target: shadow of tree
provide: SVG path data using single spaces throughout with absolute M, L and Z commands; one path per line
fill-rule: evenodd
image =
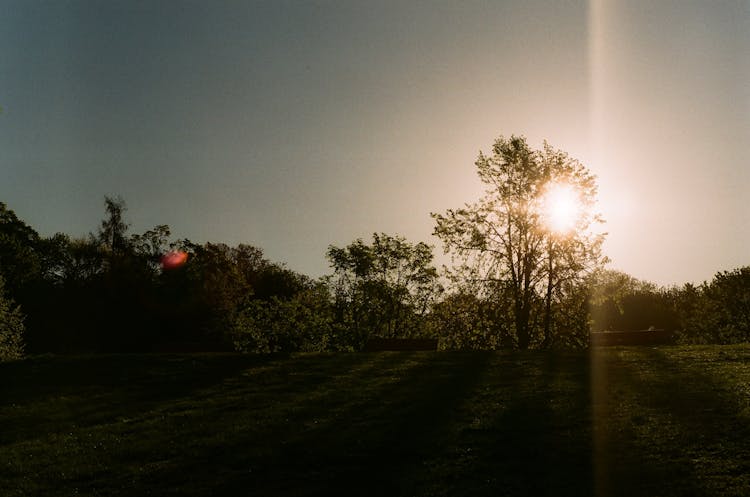
M 635 445 L 644 452 L 644 463 L 662 469 L 663 481 L 670 481 L 669 495 L 750 495 L 750 419 L 741 404 L 743 396 L 736 391 L 737 386 L 747 385 L 750 380 L 750 366 L 744 360 L 734 376 L 723 358 L 721 348 L 705 348 L 702 354 L 700 348 L 683 350 L 673 349 L 647 348 L 640 350 L 639 367 L 625 361 L 624 365 L 638 403 L 643 406 L 643 414 L 630 420 L 634 433 Z
M 41 356 L 18 362 L 0 364 L 0 394 L 4 404 L 0 409 L 0 443 L 10 443 L 47 434 L 91 426 L 121 418 L 131 418 L 162 404 L 193 395 L 197 391 L 219 383 L 245 369 L 281 359 L 279 357 L 243 356 L 234 354 L 156 355 L 122 355 L 72 356 Z
M 19 374 L 16 384 L 0 386 L 5 404 L 0 406 L 2 448 L 7 460 L 0 483 L 0 495 L 55 495 L 79 492 L 103 495 L 315 495 L 504 496 L 750 495 L 749 351 L 725 356 L 717 349 L 672 349 L 619 348 L 581 353 L 457 353 L 405 352 L 261 357 L 227 355 L 205 356 L 117 356 L 90 358 L 43 358 L 24 365 L 2 365 L 0 375 Z
M 535 495 L 555 495 L 586 496 L 592 493 L 588 368 L 581 366 L 582 354 L 546 357 L 535 354 L 511 355 L 497 355 L 481 380 L 482 388 L 465 402 L 452 430 L 451 439 L 431 461 L 428 470 L 420 477 L 421 487 L 416 495 L 503 495 L 512 496 Z
M 693 495 L 747 495 L 750 490 L 747 476 L 733 482 L 730 487 L 718 488 L 710 482 L 705 467 L 727 464 L 748 474 L 747 420 L 737 420 L 736 395 L 722 395 L 722 380 L 699 371 L 702 365 L 689 359 L 690 349 L 668 348 L 625 347 L 594 351 L 594 370 L 598 371 L 602 385 L 593 400 L 599 403 L 599 429 L 596 435 L 598 464 L 597 481 L 600 495 L 659 495 L 670 496 Z M 723 376 L 727 371 L 714 356 L 705 363 L 720 367 Z M 721 480 L 723 486 L 729 481 L 724 473 Z
M 470 361 L 466 355 L 397 352 L 362 355 L 379 363 L 359 377 L 349 375 L 343 390 L 334 390 L 330 384 L 326 393 L 299 397 L 300 401 L 288 409 L 293 414 L 275 429 L 265 430 L 264 440 L 255 439 L 253 430 L 239 431 L 235 440 L 209 448 L 210 459 L 222 458 L 223 469 L 212 490 L 218 494 L 291 495 L 400 495 L 403 484 L 431 453 L 440 446 L 457 404 L 468 395 L 490 362 L 491 354 L 473 354 Z M 185 459 L 174 472 L 156 472 L 151 478 L 159 481 L 184 479 L 185 466 L 198 472 L 207 455 L 204 451 L 191 461 Z

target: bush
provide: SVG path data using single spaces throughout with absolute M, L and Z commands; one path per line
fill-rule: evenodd
M 740 343 L 750 341 L 750 267 L 744 267 L 732 271 L 717 273 L 711 283 L 705 283 L 697 287 L 689 284 L 673 292 L 674 305 L 680 317 L 682 328 L 679 338 L 681 343 L 702 343 L 723 344 Z
M 508 325 L 508 319 L 504 307 L 486 299 L 481 299 L 471 294 L 459 292 L 445 297 L 443 301 L 436 304 L 429 316 L 429 328 L 433 335 L 439 339 L 439 348 L 445 350 L 492 350 L 513 347 L 512 340 Z
M 314 287 L 298 294 L 291 299 L 285 300 L 275 297 L 268 301 L 256 300 L 249 303 L 236 317 L 232 329 L 232 336 L 235 349 L 240 352 L 259 353 L 290 352 L 298 351 L 309 352 L 317 351 L 350 350 L 354 348 L 351 335 L 334 321 L 332 307 L 325 287 Z
M 4 282 L 0 277 L 0 361 L 16 360 L 23 357 L 24 349 L 24 343 L 23 338 L 24 330 L 23 317 L 18 306 L 10 299 L 5 297 L 4 292 Z

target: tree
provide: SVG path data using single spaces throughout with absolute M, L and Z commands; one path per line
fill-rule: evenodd
M 230 345 L 231 335 L 236 328 L 240 313 L 245 317 L 253 314 L 252 309 L 261 309 L 262 305 L 255 301 L 269 302 L 273 300 L 288 301 L 309 287 L 309 279 L 265 258 L 261 249 L 245 244 L 232 247 L 222 243 L 196 244 L 187 240 L 176 242 L 175 247 L 187 253 L 187 262 L 177 269 L 163 271 L 159 278 L 166 314 L 175 316 L 170 322 L 183 324 L 179 327 L 183 337 L 192 336 L 193 342 L 206 342 L 224 347 Z
M 492 350 L 504 348 L 507 344 L 509 336 L 507 324 L 506 306 L 494 299 L 480 298 L 474 293 L 459 290 L 448 295 L 434 305 L 429 316 L 429 322 L 430 328 L 434 335 L 439 338 L 440 349 L 473 350 Z
M 38 250 L 40 238 L 36 231 L 18 218 L 13 210 L 7 208 L 5 204 L 0 201 L 0 273 L 4 277 L 6 290 L 13 298 L 18 299 L 23 291 L 40 276 L 41 266 Z
M 681 328 L 680 341 L 687 343 L 734 343 L 750 341 L 750 267 L 744 267 L 717 273 L 711 282 L 696 286 L 688 284 L 679 289 L 673 289 L 670 293 L 674 308 L 679 317 Z
M 4 281 L 0 275 L 0 362 L 10 360 L 18 359 L 22 357 L 24 352 L 24 343 L 23 338 L 24 330 L 23 317 L 18 306 L 10 299 L 5 296 L 4 285 Z
M 132 234 L 129 240 L 129 246 L 132 248 L 134 255 L 142 259 L 155 275 L 161 265 L 162 257 L 168 252 L 169 246 L 169 239 L 171 232 L 168 225 L 157 225 L 152 229 L 147 231 L 142 234 Z
M 335 273 L 328 278 L 335 298 L 339 321 L 347 323 L 362 346 L 370 336 L 393 337 L 407 337 L 420 334 L 422 318 L 426 315 L 435 298 L 443 290 L 438 281 L 437 271 L 432 265 L 432 247 L 422 242 L 414 244 L 408 242 L 402 237 L 374 233 L 371 246 L 358 239 L 345 248 L 330 246 L 326 255 Z
M 446 253 L 450 253 L 462 262 L 454 271 L 454 276 L 469 280 L 478 287 L 482 298 L 499 299 L 509 296 L 515 346 L 522 349 L 534 346 L 547 347 L 553 345 L 554 313 L 558 311 L 568 289 L 604 262 L 601 251 L 604 234 L 594 232 L 595 226 L 604 221 L 594 211 L 597 190 L 595 178 L 581 163 L 545 143 L 542 150 L 531 150 L 525 138 L 512 136 L 509 140 L 501 137 L 494 142 L 491 155 L 480 154 L 475 163 L 480 180 L 488 187 L 483 197 L 475 203 L 441 214 L 431 214 L 437 223 L 433 233 L 442 240 Z
M 727 342 L 747 342 L 750 338 L 750 267 L 744 267 L 730 271 L 725 271 L 716 274 L 710 286 L 709 297 L 719 303 L 722 310 L 720 314 L 721 332 Z
M 105 196 L 105 205 L 106 217 L 102 221 L 96 237 L 97 239 L 108 252 L 113 255 L 120 255 L 128 246 L 128 241 L 126 234 L 129 228 L 129 224 L 125 222 L 124 215 L 127 210 L 125 202 L 121 197 L 113 197 Z
M 233 327 L 233 342 L 235 349 L 241 352 L 264 353 L 301 351 L 316 352 L 335 350 L 352 350 L 351 336 L 334 321 L 334 310 L 330 300 L 330 294 L 324 283 L 318 282 L 301 291 L 289 299 L 273 297 L 269 300 L 254 300 L 237 314 Z
M 592 322 L 592 331 L 618 330 L 644 330 L 652 328 L 674 331 L 679 325 L 672 298 L 669 291 L 659 288 L 651 282 L 639 280 L 623 272 L 611 270 L 602 270 L 594 273 L 589 279 L 589 286 L 591 294 L 590 303 Z
M 32 353 L 75 350 L 79 346 L 91 350 L 83 345 L 100 332 L 100 326 L 93 321 L 93 316 L 98 314 L 103 293 L 100 286 L 103 267 L 102 253 L 98 245 L 90 239 L 71 239 L 66 235 L 58 233 L 53 236 L 39 239 L 37 254 L 41 267 L 40 277 L 32 287 L 16 300 L 25 313 L 25 341 L 27 350 Z

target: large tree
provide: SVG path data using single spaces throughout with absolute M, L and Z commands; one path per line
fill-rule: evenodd
M 595 232 L 597 224 L 603 222 L 594 209 L 597 190 L 595 178 L 581 163 L 545 143 L 541 150 L 532 150 L 524 137 L 513 136 L 508 139 L 501 137 L 494 142 L 491 155 L 480 154 L 475 163 L 480 180 L 487 186 L 484 196 L 476 202 L 442 214 L 431 214 L 436 221 L 435 234 L 442 240 L 446 252 L 450 252 L 461 261 L 455 272 L 478 288 L 484 298 L 505 300 L 511 317 L 515 345 L 522 350 L 533 346 L 545 347 L 553 345 L 557 336 L 566 332 L 554 319 L 555 311 L 565 299 L 565 293 L 604 261 L 601 250 L 604 234 Z

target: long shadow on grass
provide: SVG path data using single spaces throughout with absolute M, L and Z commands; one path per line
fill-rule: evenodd
M 137 462 L 164 458 L 171 459 L 174 471 L 161 471 L 156 478 L 163 483 L 170 481 L 178 486 L 189 476 L 203 475 L 212 481 L 225 472 L 230 473 L 240 467 L 245 471 L 252 467 L 259 469 L 267 459 L 276 453 L 275 446 L 298 433 L 313 430 L 333 420 L 330 405 L 347 408 L 356 400 L 356 389 L 381 375 L 390 373 L 400 362 L 396 356 L 355 354 L 340 354 L 333 356 L 307 355 L 274 362 L 258 368 L 251 368 L 215 387 L 202 390 L 191 396 L 166 403 L 157 407 L 139 422 L 143 425 L 156 424 L 156 429 L 148 427 L 134 429 L 134 433 L 149 431 L 167 443 L 179 437 L 182 453 L 161 452 L 155 455 L 153 446 L 145 446 L 124 456 L 128 460 Z M 250 466 L 245 463 L 248 454 L 258 455 L 261 462 Z M 206 465 L 217 465 L 216 470 L 206 471 Z M 244 440 L 243 445 L 237 449 L 238 440 Z M 144 475 L 144 482 L 155 475 Z
M 592 493 L 588 366 L 585 354 L 518 353 L 495 355 L 492 365 L 481 380 L 482 388 L 465 403 L 451 439 L 439 454 L 434 455 L 421 479 L 423 486 L 420 495 L 440 495 L 569 496 L 584 497 Z
M 186 459 L 170 474 L 158 473 L 153 476 L 158 481 L 174 481 L 184 474 L 201 474 L 201 464 L 212 461 L 206 471 L 220 474 L 211 490 L 220 493 L 241 493 L 261 495 L 553 495 L 591 496 L 592 486 L 588 362 L 584 354 L 560 355 L 533 354 L 505 355 L 486 353 L 456 354 L 402 354 L 378 355 L 389 360 L 363 382 L 349 382 L 350 390 L 337 395 L 299 396 L 296 414 L 284 431 L 273 431 L 275 438 L 257 433 L 239 433 L 238 439 L 198 454 L 192 461 Z M 209 481 L 203 472 L 202 483 Z
M 650 409 L 651 414 L 642 419 L 632 420 L 649 439 L 640 441 L 651 449 L 649 456 L 651 464 L 663 466 L 672 488 L 666 495 L 731 495 L 744 496 L 750 493 L 750 423 L 740 415 L 737 394 L 733 391 L 730 378 L 721 378 L 698 369 L 715 370 L 720 374 L 724 365 L 714 349 L 708 358 L 691 356 L 680 358 L 678 349 L 662 349 L 651 348 L 638 350 L 648 366 L 637 371 L 632 364 L 627 365 L 629 375 L 637 380 L 634 385 L 644 405 Z M 748 378 L 739 380 L 746 382 Z
M 727 399 L 718 394 L 722 387 L 709 377 L 691 368 L 687 370 L 675 361 L 671 354 L 678 354 L 677 349 L 659 349 L 638 347 L 597 351 L 600 370 L 606 383 L 607 409 L 600 411 L 604 418 L 596 420 L 600 425 L 598 449 L 599 464 L 604 470 L 599 473 L 599 495 L 649 495 L 674 496 L 747 495 L 748 488 L 747 481 L 739 487 L 733 483 L 720 488 L 708 483 L 696 462 L 716 455 L 716 451 L 732 450 L 732 433 L 724 430 L 723 425 L 737 426 Z M 705 412 L 720 413 L 712 422 Z M 743 441 L 744 451 L 747 455 L 747 443 Z
M 159 404 L 190 395 L 237 374 L 244 369 L 274 360 L 279 357 L 245 356 L 233 354 L 154 355 L 128 355 L 80 356 L 44 356 L 0 365 L 0 444 L 8 444 L 53 433 L 69 431 L 134 416 Z
M 209 447 L 191 460 L 185 460 L 170 473 L 153 474 L 155 480 L 171 480 L 193 469 L 205 475 L 200 466 L 210 460 L 209 472 L 219 469 L 222 477 L 215 479 L 211 491 L 217 494 L 272 495 L 401 495 L 403 484 L 440 445 L 455 409 L 467 397 L 490 362 L 490 354 L 383 353 L 361 355 L 368 360 L 381 363 L 369 376 L 348 382 L 347 390 L 309 397 L 298 391 L 299 403 L 293 410 L 295 414 L 281 433 L 270 428 L 274 436 L 250 430 L 237 432 L 237 438 L 219 446 Z
M 582 354 L 565 355 L 554 353 L 541 356 L 532 374 L 519 372 L 521 381 L 515 390 L 508 391 L 506 406 L 493 422 L 497 435 L 494 457 L 496 472 L 491 488 L 508 495 L 563 496 L 586 496 L 592 493 L 592 483 L 590 423 L 590 397 L 588 367 Z
M 649 421 L 648 406 L 644 404 L 642 395 L 648 386 L 641 383 L 636 372 L 629 366 L 627 358 L 620 349 L 592 349 L 593 415 L 594 435 L 595 495 L 599 497 L 608 497 L 642 495 L 701 495 L 692 491 L 698 490 L 685 466 L 674 464 L 667 460 L 654 464 L 649 460 L 651 440 L 643 438 L 643 427 Z M 643 359 L 636 352 L 633 356 L 638 364 L 643 365 Z M 679 492 L 673 493 L 678 487 L 672 484 L 674 480 L 679 486 Z
M 120 356 L 85 358 L 44 358 L 35 362 L 14 364 L 22 383 L 35 394 L 12 396 L 18 406 L 0 407 L 0 418 L 7 438 L 12 438 L 3 453 L 7 462 L 0 484 L 0 495 L 60 495 L 95 489 L 99 495 L 139 495 L 165 493 L 191 477 L 192 467 L 179 468 L 178 480 L 164 482 L 149 480 L 149 476 L 164 466 L 171 468 L 205 445 L 228 439 L 231 444 L 239 423 L 260 404 L 285 401 L 284 390 L 307 392 L 318 390 L 342 372 L 357 370 L 366 375 L 367 365 L 362 366 L 363 357 L 355 354 L 340 354 L 331 362 L 320 356 L 295 358 L 228 355 L 214 356 Z M 221 474 L 224 454 L 217 452 L 216 459 L 203 460 L 202 464 L 211 468 L 208 472 L 196 472 L 203 475 Z M 268 406 L 271 413 L 289 414 L 276 404 Z M 36 413 L 20 407 L 39 406 Z M 252 419 L 266 425 L 275 420 Z M 24 491 L 27 484 L 33 484 L 33 490 Z
M 264 464 L 278 456 L 279 446 L 301 433 L 313 430 L 330 422 L 330 405 L 348 409 L 356 403 L 358 388 L 384 375 L 389 377 L 405 362 L 398 355 L 338 354 L 334 355 L 304 355 L 273 361 L 244 370 L 220 383 L 198 391 L 187 397 L 166 400 L 126 424 L 116 422 L 101 426 L 100 432 L 121 442 L 122 448 L 115 454 L 104 454 L 115 460 L 102 458 L 98 468 L 87 468 L 85 485 L 102 489 L 106 495 L 131 495 L 147 493 L 183 495 L 201 495 L 213 493 L 216 486 L 231 480 L 238 472 L 244 475 L 253 469 L 256 474 L 264 474 Z M 110 467 L 122 468 L 119 474 L 112 474 Z

